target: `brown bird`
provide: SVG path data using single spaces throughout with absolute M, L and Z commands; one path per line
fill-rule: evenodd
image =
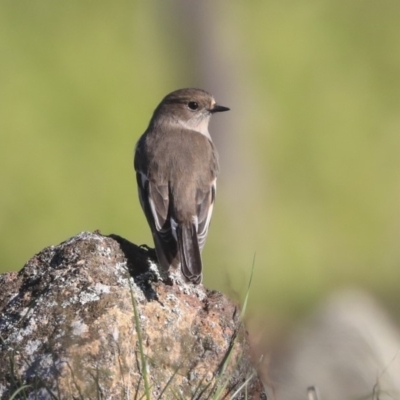
M 204 246 L 211 218 L 216 192 L 216 181 L 219 169 L 217 152 L 212 142 L 208 129 L 210 118 L 213 113 L 230 110 L 229 108 L 218 105 L 212 96 L 204 90 L 190 88 L 175 91 L 167 95 L 154 111 L 148 127 L 136 145 L 134 160 L 140 202 L 152 232 L 159 264 L 166 270 L 171 266 L 176 267 L 180 264 L 182 272 L 186 279 L 197 285 L 202 281 L 202 267 L 201 252 Z

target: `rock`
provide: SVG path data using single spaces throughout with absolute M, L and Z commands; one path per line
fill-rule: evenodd
M 182 282 L 178 272 L 163 277 L 151 259 L 152 251 L 136 246 L 117 236 L 84 232 L 56 246 L 48 247 L 32 258 L 19 273 L 8 273 L 0 276 L 0 399 L 8 399 L 19 390 L 16 398 L 33 399 L 124 399 L 145 398 L 146 375 L 150 399 L 207 399 L 220 390 L 220 398 L 231 398 L 244 399 L 246 395 L 251 399 L 265 398 L 261 383 L 251 364 L 246 332 L 240 321 L 240 310 L 220 293 Z M 137 324 L 133 304 L 137 305 Z

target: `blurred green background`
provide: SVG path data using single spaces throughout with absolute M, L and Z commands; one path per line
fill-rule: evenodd
M 348 284 L 368 288 L 381 297 L 394 314 L 400 317 L 400 112 L 400 2 L 387 0 L 265 1 L 124 1 L 0 1 L 0 230 L 0 272 L 19 270 L 29 258 L 46 246 L 57 244 L 80 231 L 100 229 L 104 233 L 116 233 L 138 244 L 152 244 L 150 233 L 139 205 L 132 163 L 134 143 L 146 128 L 152 112 L 164 94 L 181 87 L 201 87 L 213 93 L 219 103 L 231 107 L 231 112 L 215 117 L 210 127 L 220 152 L 221 166 L 216 209 L 204 254 L 206 286 L 243 297 L 255 254 L 255 272 L 251 295 L 251 307 L 279 325 L 303 313 L 329 290 Z

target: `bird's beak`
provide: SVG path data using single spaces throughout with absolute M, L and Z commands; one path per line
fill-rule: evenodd
M 213 104 L 215 105 L 211 108 L 207 110 L 212 113 L 219 112 L 229 111 L 231 109 L 227 107 L 225 107 L 217 104 Z

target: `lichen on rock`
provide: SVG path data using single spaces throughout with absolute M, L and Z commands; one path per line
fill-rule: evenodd
M 206 399 L 222 387 L 221 398 L 230 398 L 231 394 L 240 389 L 236 398 L 244 398 L 246 391 L 248 398 L 264 398 L 262 386 L 251 364 L 245 329 L 241 325 L 239 309 L 221 293 L 183 282 L 178 272 L 169 274 L 159 270 L 152 259 L 152 252 L 137 246 L 116 235 L 104 236 L 99 233 L 84 232 L 58 245 L 46 248 L 29 260 L 20 272 L 0 275 L 0 399 L 10 398 L 17 390 L 21 390 L 18 395 L 27 399 L 61 399 L 84 398 L 121 399 L 140 398 L 144 395 L 143 368 L 137 330 L 139 328 L 142 338 L 151 398 L 170 399 L 176 395 L 186 399 Z M 132 299 L 136 302 L 139 326 L 135 322 Z M 221 375 L 221 368 L 228 352 L 230 359 Z M 240 388 L 248 378 L 247 384 Z

